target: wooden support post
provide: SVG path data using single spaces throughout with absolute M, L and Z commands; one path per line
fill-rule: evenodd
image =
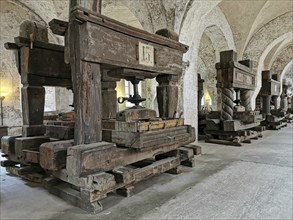
M 29 75 L 34 73 L 32 66 L 35 64 L 31 64 L 32 60 L 32 57 L 30 57 L 30 49 L 33 49 L 34 45 L 34 41 L 36 41 L 48 43 L 48 31 L 46 27 L 40 24 L 34 22 L 28 21 L 24 21 L 20 26 L 20 37 L 25 37 L 23 38 L 29 39 L 30 44 L 29 47 L 22 47 L 20 50 L 21 64 L 20 62 L 21 70 L 21 75 L 23 86 L 21 90 L 22 96 L 22 103 L 23 125 L 23 137 L 43 135 L 45 131 L 43 124 L 43 120 L 45 97 L 45 89 L 39 84 L 37 86 L 30 84 Z
M 263 117 L 267 117 L 265 116 L 270 115 L 270 105 L 271 95 L 266 95 L 268 96 L 263 97 L 263 112 L 262 110 Z
M 159 114 L 161 118 L 173 118 L 175 113 L 176 113 L 178 101 L 178 88 L 177 84 L 179 77 L 174 75 L 160 75 L 156 78 L 159 85 L 157 88 L 157 98 L 159 110 Z
M 82 61 L 83 45 L 84 40 L 82 28 L 85 28 L 78 21 L 71 18 L 69 26 L 70 36 L 70 61 L 72 73 L 72 77 L 74 98 L 74 105 L 76 114 L 75 123 L 75 131 L 74 136 L 76 145 L 81 144 L 86 144 L 98 142 L 102 140 L 102 129 L 101 125 L 102 111 L 101 79 L 100 64 Z
M 116 118 L 117 106 L 117 93 L 115 89 L 116 87 L 116 81 L 118 81 L 118 79 L 117 78 L 109 77 L 106 71 L 104 70 L 103 69 L 102 76 L 102 107 L 103 105 L 102 114 L 102 119 L 112 119 Z
M 22 134 L 24 137 L 41 135 L 45 133 L 45 130 L 43 124 L 44 107 L 45 101 L 45 91 L 44 87 L 40 86 L 31 86 L 25 85 L 25 86 L 21 88 L 22 98 L 22 103 L 23 125 L 23 130 Z

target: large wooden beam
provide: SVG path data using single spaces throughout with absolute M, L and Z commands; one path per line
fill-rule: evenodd
M 72 73 L 72 77 L 74 97 L 74 105 L 76 114 L 75 123 L 75 144 L 86 144 L 98 142 L 102 140 L 101 120 L 102 116 L 102 106 L 101 83 L 101 69 L 99 64 L 97 63 L 86 62 L 82 60 L 84 33 L 84 26 L 81 26 L 79 22 L 73 18 L 71 18 L 69 26 L 70 42 L 70 61 Z
M 182 146 L 182 142 L 162 145 L 158 148 L 151 148 L 147 151 L 138 151 L 134 149 L 120 148 L 116 147 L 114 144 L 105 142 L 96 143 L 85 145 L 81 145 L 75 146 L 68 148 L 67 155 L 67 160 L 66 164 L 67 170 L 68 175 L 78 177 L 99 172 L 107 171 L 111 170 L 120 166 L 125 166 L 145 159 L 154 157 L 157 155 L 175 150 Z M 189 141 L 186 142 L 190 143 L 195 140 L 192 136 Z

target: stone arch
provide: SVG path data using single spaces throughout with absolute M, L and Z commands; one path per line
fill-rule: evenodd
M 256 72 L 257 83 L 257 87 L 253 94 L 252 99 L 252 108 L 256 107 L 255 106 L 255 99 L 260 90 L 261 84 L 261 72 L 264 67 L 264 61 L 267 56 L 274 46 L 286 39 L 292 39 L 292 20 L 293 12 L 290 11 L 274 19 L 266 24 L 255 33 L 250 40 L 247 46 L 243 55 L 244 58 L 254 60 L 254 69 Z
M 288 80 L 291 85 L 291 91 L 293 94 L 293 60 L 291 60 L 284 68 L 281 74 L 281 79 L 285 78 L 286 79 Z
M 280 75 L 282 74 L 284 69 L 287 65 L 291 61 L 293 60 L 293 45 L 291 44 L 285 48 L 276 56 L 271 65 L 270 69 L 274 72 L 279 74 L 281 79 L 285 75 Z
M 141 24 L 146 31 L 153 33 L 158 30 L 164 28 L 169 28 L 173 29 L 172 24 L 172 22 L 168 22 L 168 20 L 166 16 L 166 7 L 163 1 L 157 0 L 151 0 L 147 1 L 141 0 L 133 1 L 125 0 L 121 0 L 121 3 L 128 7 L 129 9 L 135 16 Z
M 0 75 L 1 87 L 7 91 L 8 93 L 3 103 L 4 125 L 11 127 L 8 134 L 17 134 L 21 131 L 20 127 L 22 123 L 21 116 L 21 111 L 20 90 L 21 86 L 19 73 L 16 67 L 16 60 L 15 55 L 13 51 L 9 51 L 4 48 L 4 43 L 9 42 L 13 42 L 14 37 L 19 36 L 19 27 L 23 20 L 29 20 L 37 22 L 45 25 L 46 23 L 42 17 L 20 2 L 18 1 L 1 1 L 0 4 L 1 28 L 0 35 L 0 58 L 1 66 Z M 3 88 L 3 83 L 7 88 Z
M 211 8 L 214 2 L 210 3 L 206 5 L 202 2 L 202 7 L 206 8 L 199 12 L 199 14 L 203 14 L 203 11 L 208 12 L 205 16 L 198 20 L 195 18 L 199 15 L 194 15 L 194 20 L 191 24 L 185 23 L 190 21 L 187 15 L 181 30 L 180 37 L 181 41 L 187 43 L 190 47 L 188 52 L 184 56 L 184 61 L 190 64 L 183 73 L 183 75 L 180 83 L 182 83 L 182 96 L 183 98 L 181 107 L 179 106 L 180 111 L 184 110 L 184 116 L 187 123 L 197 127 L 197 108 L 198 110 L 197 103 L 197 81 L 199 49 L 201 39 L 204 32 L 206 31 L 205 35 L 209 36 L 213 43 L 213 48 L 218 48 L 217 50 L 221 49 L 216 46 L 218 38 L 216 33 L 222 33 L 220 39 L 223 39 L 226 43 L 228 49 L 234 49 L 235 51 L 235 46 L 231 29 L 224 15 L 219 7 Z M 195 25 L 195 28 L 190 25 Z M 188 25 L 190 27 L 186 30 Z M 189 33 L 185 33 L 184 30 L 188 32 Z M 216 61 L 218 58 L 216 56 Z
M 260 90 L 261 86 L 261 73 L 263 69 L 264 71 L 264 63 L 265 59 L 269 53 L 274 47 L 276 45 L 285 40 L 285 39 L 292 38 L 293 32 L 289 32 L 281 36 L 274 40 L 268 45 L 260 56 L 258 60 L 258 62 L 254 62 L 254 70 L 256 73 L 256 88 L 253 94 L 251 100 L 251 105 L 253 110 L 255 107 L 255 100 Z M 254 60 L 253 58 L 252 60 Z

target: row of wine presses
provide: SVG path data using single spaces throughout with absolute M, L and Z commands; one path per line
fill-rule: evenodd
M 217 81 L 217 87 L 221 94 L 221 111 L 214 111 L 206 106 L 202 108 L 201 101 L 204 95 L 204 81 L 198 73 L 198 107 L 198 115 L 199 139 L 205 139 L 206 142 L 213 143 L 241 146 L 245 143 L 251 143 L 251 139 L 257 139 L 262 136 L 263 130 L 278 130 L 285 126 L 293 121 L 293 97 L 290 91 L 291 86 L 285 78 L 280 82 L 278 74 L 275 74 L 268 70 L 262 72 L 261 88 L 256 100 L 256 107 L 253 112 L 251 105 L 252 95 L 257 86 L 256 81 L 256 76 L 253 70 L 253 63 L 249 60 L 237 61 L 237 53 L 231 50 L 229 51 L 224 51 L 220 53 L 220 62 L 215 65 L 217 73 L 216 77 Z

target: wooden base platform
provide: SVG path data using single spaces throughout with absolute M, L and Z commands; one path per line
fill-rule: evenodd
M 128 197 L 132 195 L 135 184 L 156 175 L 166 172 L 173 174 L 177 174 L 181 173 L 181 166 L 194 167 L 195 156 L 201 155 L 201 147 L 191 144 L 189 144 L 172 151 L 165 153 L 159 154 L 154 157 L 140 161 L 124 166 L 117 167 L 112 170 L 105 172 L 99 172 L 79 177 L 68 174 L 66 169 L 46 173 L 40 166 L 34 165 L 25 166 L 21 167 L 14 162 L 7 160 L 2 162 L 2 166 L 6 166 L 6 171 L 13 175 L 19 176 L 27 180 L 39 183 L 43 183 L 49 192 L 58 196 L 70 203 L 82 209 L 95 214 L 103 210 L 101 200 L 107 197 L 107 194 L 111 192 L 115 192 L 120 195 Z
M 236 131 L 232 132 L 217 130 L 206 130 L 206 138 L 205 142 L 219 144 L 237 146 L 243 146 L 243 143 L 251 143 L 251 140 L 256 140 L 260 137 L 262 137 L 262 133 L 265 129 L 265 127 L 261 126 L 257 126 L 252 129 L 248 130 Z

